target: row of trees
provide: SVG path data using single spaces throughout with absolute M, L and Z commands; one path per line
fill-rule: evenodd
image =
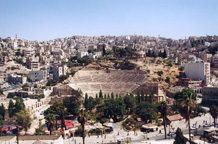
M 25 104 L 24 106 L 23 99 L 21 98 L 16 98 L 16 101 L 14 105 L 14 103 L 11 99 L 9 102 L 9 106 L 8 109 L 9 117 L 12 117 L 16 115 L 16 113 L 20 112 L 20 111 L 25 109 Z
M 158 55 L 154 53 L 154 51 L 151 52 L 150 48 L 146 54 L 147 57 L 158 57 L 167 58 L 167 54 L 165 49 L 164 52 L 159 51 Z
M 21 98 L 16 98 L 16 100 L 15 104 L 12 100 L 12 98 L 9 102 L 8 110 L 9 116 L 10 118 L 15 116 L 17 121 L 17 124 L 21 125 L 24 129 L 25 130 L 27 131 L 31 124 L 32 119 L 31 118 L 29 111 L 25 109 L 25 104 L 24 106 L 23 99 Z M 3 104 L 1 104 L 0 109 L 0 124 L 2 127 L 3 123 L 3 122 L 5 118 L 5 109 Z
M 113 93 L 106 95 L 100 90 L 99 94 L 95 98 L 89 97 L 86 93 L 84 102 L 81 99 L 81 92 L 77 91 L 74 91 L 71 97 L 64 98 L 62 102 L 55 102 L 49 109 L 44 112 L 45 116 L 47 125 L 50 130 L 54 127 L 56 118 L 60 119 L 63 123 L 62 123 L 61 127 L 64 127 L 64 122 L 65 116 L 71 114 L 77 117 L 79 121 L 84 122 L 85 119 L 91 118 L 91 111 L 95 109 L 96 111 L 94 116 L 103 123 L 105 119 L 113 118 L 115 122 L 123 119 L 126 114 L 136 114 L 136 117 L 140 117 L 147 123 L 153 120 L 157 120 L 160 115 L 163 119 L 163 123 L 165 132 L 165 138 L 166 136 L 166 116 L 169 115 L 168 110 L 169 108 L 166 102 L 162 102 L 158 104 L 153 104 L 153 96 L 151 95 L 144 94 L 144 92 L 138 93 L 135 98 L 132 94 L 128 94 L 123 97 L 116 95 L 115 97 Z M 190 119 L 196 111 L 197 104 L 196 103 L 196 95 L 193 90 L 189 89 L 183 89 L 183 91 L 178 93 L 175 95 L 176 103 L 176 107 L 181 115 L 185 118 L 188 123 L 189 127 L 189 136 L 190 134 Z M 210 111 L 213 112 L 213 117 L 217 117 L 217 107 L 213 106 Z M 81 111 L 81 105 L 84 105 L 85 110 Z M 81 136 L 84 137 L 84 132 Z M 57 113 L 58 117 L 55 117 Z

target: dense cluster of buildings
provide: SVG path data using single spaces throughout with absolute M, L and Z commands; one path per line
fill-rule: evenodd
M 100 36 L 96 37 L 80 36 L 75 36 L 40 42 L 36 41 L 30 41 L 22 39 L 8 37 L 4 39 L 0 38 L 0 67 L 6 66 L 6 63 L 14 62 L 20 64 L 16 73 L 11 74 L 6 71 L 0 75 L 4 78 L 4 82 L 0 82 L 1 88 L 6 88 L 6 92 L 8 89 L 3 84 L 5 82 L 11 85 L 17 85 L 21 86 L 27 83 L 31 86 L 29 87 L 14 90 L 15 95 L 23 98 L 26 106 L 31 112 L 33 116 L 38 115 L 41 110 L 46 107 L 51 100 L 50 95 L 59 97 L 71 95 L 72 91 L 75 89 L 79 89 L 93 97 L 98 93 L 100 89 L 108 95 L 112 92 L 115 94 L 123 96 L 129 93 L 137 94 L 138 91 L 146 91 L 150 94 L 154 94 L 153 101 L 156 102 L 165 101 L 167 96 L 172 98 L 178 92 L 185 88 L 191 88 L 198 94 L 202 95 L 205 101 L 218 101 L 218 85 L 217 81 L 218 73 L 216 69 L 218 66 L 218 54 L 209 52 L 209 48 L 218 47 L 218 36 L 194 37 L 190 37 L 187 39 L 174 40 L 160 37 L 151 37 L 145 36 L 131 35 L 129 36 Z M 73 78 L 69 80 L 70 84 L 53 87 L 45 88 L 46 82 L 50 79 L 59 81 L 62 76 L 66 76 L 70 71 L 68 64 L 72 57 L 77 57 L 77 59 L 85 57 L 97 60 L 101 57 L 104 57 L 105 53 L 111 53 L 109 57 L 113 57 L 113 52 L 121 48 L 129 47 L 138 53 L 140 57 L 146 57 L 146 55 L 149 51 L 158 56 L 160 52 L 166 52 L 167 56 L 166 60 L 174 64 L 179 65 L 184 67 L 185 78 L 180 78 L 176 85 L 172 87 L 164 89 L 160 89 L 161 86 L 157 83 L 149 82 L 144 77 L 144 73 L 140 74 L 136 71 L 129 74 L 126 72 L 114 71 L 101 73 L 100 71 L 89 74 L 85 71 L 86 75 L 80 71 L 81 75 L 79 73 L 75 74 Z M 75 60 L 72 66 L 81 66 L 77 60 Z M 4 101 L 5 107 L 8 107 L 9 101 Z

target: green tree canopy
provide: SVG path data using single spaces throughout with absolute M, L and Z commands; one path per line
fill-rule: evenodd
M 0 115 L 1 115 L 3 120 L 4 120 L 5 114 L 5 108 L 3 104 L 3 102 L 0 107 Z
M 29 112 L 24 110 L 19 111 L 21 112 L 16 113 L 17 120 L 18 124 L 22 126 L 25 130 L 26 131 L 30 128 L 32 120 Z
M 126 105 L 126 110 L 127 110 L 131 113 L 132 113 L 136 106 L 136 101 L 133 95 L 131 94 L 129 94 L 125 96 L 124 99 L 125 107 Z
M 122 117 L 123 117 L 126 111 L 125 110 L 125 105 L 123 100 L 119 99 L 118 100 L 114 99 L 107 99 L 109 100 L 105 100 L 104 107 L 103 109 L 105 117 L 112 118 L 115 120 L 113 121 L 117 121 L 117 116 Z
M 187 88 L 183 89 L 181 92 L 177 92 L 174 97 L 174 99 L 178 102 L 180 102 L 184 100 L 185 99 L 190 98 L 194 100 L 196 100 L 196 94 L 192 89 Z
M 14 114 L 14 102 L 11 100 L 10 99 L 8 109 L 9 117 L 12 117 Z
M 176 136 L 175 139 L 174 144 L 186 144 L 187 140 L 183 135 L 183 134 L 180 128 L 177 128 L 176 132 Z
M 46 124 L 48 128 L 49 132 L 50 130 L 50 136 L 52 134 L 52 130 L 55 124 L 55 119 L 56 121 L 55 115 L 51 113 L 49 113 L 45 115 Z
M 218 107 L 214 105 L 213 104 L 210 108 L 210 111 L 209 111 L 214 120 L 214 127 L 216 127 L 216 119 L 218 116 Z
M 22 87 L 23 89 L 29 87 L 29 84 L 26 83 L 22 85 Z
M 148 120 L 152 120 L 156 119 L 157 113 L 157 108 L 152 104 L 148 102 L 141 102 L 136 108 L 136 114 L 138 115 L 147 123 Z

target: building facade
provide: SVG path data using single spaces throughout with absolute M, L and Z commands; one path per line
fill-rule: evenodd
M 29 74 L 31 81 L 36 82 L 34 81 L 39 81 L 46 80 L 46 74 L 47 76 L 46 71 L 41 70 L 39 71 L 33 71 L 29 72 Z
M 16 84 L 14 85 L 19 84 L 25 84 L 27 81 L 27 77 L 26 77 L 19 75 L 11 74 L 11 76 L 10 74 L 6 80 L 7 82 L 11 84 Z
M 191 63 L 186 63 L 185 66 L 185 73 L 187 78 L 194 79 L 198 79 L 203 80 L 203 81 L 205 85 L 209 84 L 210 80 L 210 63 L 201 61 L 198 61 L 194 63 L 193 62 Z
M 68 67 L 65 65 L 61 66 L 54 66 L 53 69 L 53 79 L 55 80 L 59 80 L 59 77 L 62 75 L 66 75 L 67 73 Z

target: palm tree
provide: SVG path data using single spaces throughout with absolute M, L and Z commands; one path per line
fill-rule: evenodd
M 50 136 L 52 133 L 52 128 L 54 127 L 55 123 L 55 121 L 56 119 L 54 114 L 48 113 L 50 114 L 45 115 L 46 123 L 47 126 L 49 131 L 50 131 Z
M 166 123 L 167 109 L 168 107 L 166 102 L 164 101 L 162 101 L 159 107 L 159 110 L 161 114 L 161 116 L 163 119 L 164 128 L 165 134 L 165 140 L 167 138 L 166 131 Z
M 87 116 L 87 112 L 86 114 L 85 110 L 81 109 L 79 113 L 79 115 L 78 120 L 82 127 L 82 132 L 83 144 L 85 144 L 85 124 L 87 120 L 86 118 Z
M 188 93 L 190 94 L 187 95 L 186 93 L 184 99 L 181 101 L 180 106 L 180 112 L 181 114 L 185 119 L 188 123 L 189 131 L 189 139 L 191 142 L 191 135 L 190 122 L 190 118 L 192 114 L 194 109 L 195 109 L 196 105 L 196 102 L 194 98 L 193 99 L 193 94 Z
M 214 120 L 214 128 L 216 125 L 216 119 L 218 116 L 218 107 L 214 105 L 213 104 L 210 108 L 210 111 L 209 111 Z

